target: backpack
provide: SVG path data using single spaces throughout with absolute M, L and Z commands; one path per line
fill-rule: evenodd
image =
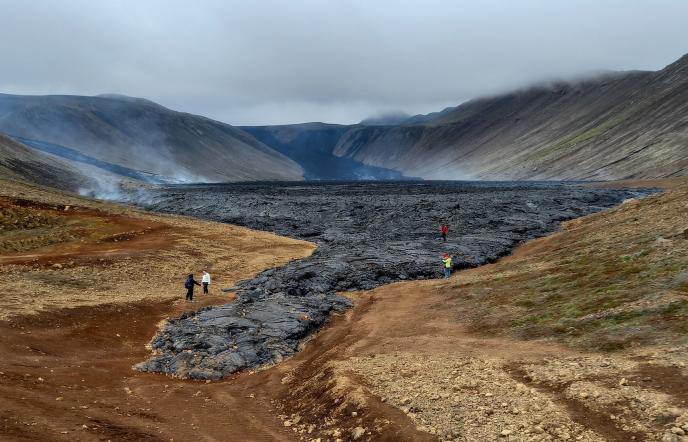
M 184 287 L 187 289 L 191 289 L 193 286 L 193 282 L 189 279 L 186 280 Z

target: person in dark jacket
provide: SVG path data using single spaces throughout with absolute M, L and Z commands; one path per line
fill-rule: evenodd
M 185 283 L 185 288 L 187 289 L 186 300 L 189 301 L 193 301 L 194 285 L 200 286 L 200 284 L 194 278 L 193 274 L 189 274 L 187 279 Z

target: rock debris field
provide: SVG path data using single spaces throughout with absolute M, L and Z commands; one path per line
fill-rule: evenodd
M 152 341 L 154 356 L 139 365 L 139 369 L 195 379 L 219 379 L 237 371 L 277 362 L 297 351 L 302 342 L 325 323 L 333 312 L 342 312 L 351 306 L 350 300 L 336 293 L 370 289 L 399 280 L 438 278 L 442 276 L 441 255 L 446 252 L 453 256 L 456 270 L 492 262 L 508 253 L 519 243 L 555 231 L 561 221 L 582 216 L 614 206 L 626 199 L 646 195 L 650 191 L 599 189 L 570 184 L 535 183 L 399 182 L 392 183 L 267 183 L 167 186 L 154 189 L 141 205 L 154 211 L 187 215 L 239 225 L 315 242 L 319 247 L 310 257 L 268 270 L 236 286 L 238 299 L 225 305 L 205 308 L 169 321 Z M 450 226 L 448 241 L 442 242 L 438 229 L 444 221 Z

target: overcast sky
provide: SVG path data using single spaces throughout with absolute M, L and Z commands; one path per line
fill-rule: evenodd
M 174 109 L 205 115 L 233 124 L 267 124 L 318 121 L 349 123 L 383 112 L 404 111 L 410 114 L 432 112 L 471 98 L 529 84 L 543 79 L 569 77 L 603 69 L 659 69 L 688 52 L 688 0 L 504 0 L 446 1 L 360 0 L 186 1 L 0 0 L 0 92 L 23 94 L 95 94 L 113 92 L 149 98 Z

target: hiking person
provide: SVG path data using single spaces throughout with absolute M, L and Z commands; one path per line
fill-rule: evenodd
M 441 234 L 441 236 L 444 242 L 446 242 L 448 233 L 449 231 L 449 226 L 446 224 L 442 224 L 440 228 Z
M 442 260 L 444 269 L 445 278 L 450 278 L 453 264 L 451 256 L 447 253 L 445 253 Z
M 210 274 L 206 271 L 205 270 L 201 273 L 203 273 L 202 278 L 203 294 L 209 294 L 208 287 L 211 282 L 211 279 Z
M 185 283 L 185 288 L 187 289 L 186 300 L 189 301 L 193 301 L 194 285 L 196 285 L 200 286 L 201 284 L 198 283 L 194 278 L 193 274 L 189 274 L 187 279 Z

